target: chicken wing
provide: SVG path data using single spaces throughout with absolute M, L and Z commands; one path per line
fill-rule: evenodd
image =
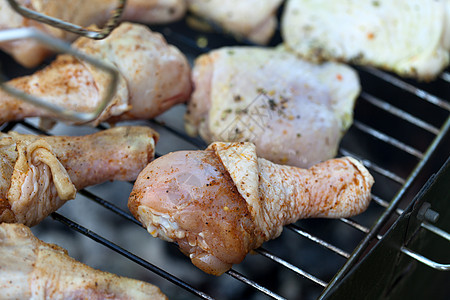
M 204 151 L 182 151 L 170 153 L 157 159 L 151 163 L 140 173 L 129 198 L 128 207 L 133 214 L 152 235 L 178 244 L 182 252 L 189 256 L 194 265 L 210 274 L 219 275 L 228 270 L 234 264 L 240 263 L 248 252 L 258 247 L 264 242 L 280 235 L 283 226 L 303 218 L 333 218 L 346 217 L 361 213 L 366 209 L 370 201 L 370 191 L 374 181 L 372 177 L 362 164 L 350 157 L 334 159 L 315 165 L 309 169 L 278 165 L 256 156 L 255 146 L 250 143 L 213 143 Z
M 268 0 L 264 1 L 252 0 L 241 1 L 237 0 L 219 1 L 221 0 L 187 0 L 188 4 L 188 9 L 194 14 L 199 16 L 220 26 L 226 31 L 239 38 L 243 37 L 257 44 L 267 44 L 273 35 L 278 24 L 276 16 L 276 12 L 283 0 Z
M 154 117 L 176 104 L 187 100 L 191 92 L 190 67 L 185 56 L 175 47 L 167 44 L 163 37 L 158 33 L 152 33 L 149 29 L 142 25 L 123 23 L 104 40 L 97 41 L 86 38 L 80 38 L 74 43 L 74 47 L 85 53 L 96 57 L 112 64 L 117 68 L 120 74 L 120 78 L 116 93 L 113 99 L 105 109 L 91 124 L 96 125 L 104 121 L 114 122 L 130 119 L 146 119 Z M 16 88 L 45 99 L 48 101 L 76 112 L 93 112 L 99 105 L 110 83 L 110 78 L 102 71 L 67 54 L 63 54 L 47 67 L 31 75 L 13 79 L 7 83 Z M 40 108 L 13 97 L 0 90 L 0 123 L 31 117 L 46 117 L 57 118 L 50 110 Z
M 41 136 L 21 134 L 13 132 L 0 134 L 0 222 L 17 222 L 32 226 L 38 223 L 51 213 L 55 211 L 67 201 L 75 198 L 76 191 L 90 185 L 94 185 L 110 180 L 121 180 L 126 181 L 135 180 L 140 171 L 153 159 L 155 144 L 158 138 L 158 134 L 149 128 L 138 126 L 134 127 L 117 127 L 89 135 L 73 137 L 65 136 Z
M 345 65 L 331 62 L 318 65 L 299 59 L 294 55 L 281 49 L 273 49 L 249 47 L 226 47 L 209 53 L 198 58 L 195 62 L 192 75 L 195 88 L 188 106 L 186 117 L 186 131 L 191 135 L 198 134 L 209 143 L 216 141 L 237 141 L 252 142 L 256 144 L 258 155 L 277 163 L 305 167 L 335 156 L 341 139 L 353 120 L 353 107 L 360 90 L 359 79 L 355 71 Z
M 111 17 L 111 13 L 114 8 L 118 6 L 118 0 L 83 0 L 73 1 L 51 0 L 17 0 L 18 3 L 25 6 L 30 9 L 49 16 L 84 27 L 95 24 L 100 27 Z M 122 16 L 122 21 L 130 21 L 153 24 L 166 23 L 180 19 L 184 14 L 186 10 L 186 5 L 185 0 L 128 0 Z M 0 30 L 5 29 L 28 27 L 34 27 L 53 36 L 69 42 L 75 39 L 76 35 L 63 30 L 34 21 L 23 17 L 12 9 L 6 0 L 0 0 Z M 38 42 L 33 40 L 19 40 L 17 41 L 0 43 L 0 49 L 8 53 L 18 62 L 27 67 L 34 67 L 41 63 L 52 51 Z
M 326 0 L 317 1 L 295 0 L 288 0 L 283 14 L 281 28 L 284 41 L 288 47 L 305 58 L 312 60 L 338 60 L 382 68 L 406 77 L 415 77 L 422 80 L 430 80 L 437 76 L 450 62 L 450 0 L 413 0 L 409 1 L 397 0 L 353 0 L 338 1 Z
M 5 299 L 168 299 L 157 287 L 148 283 L 124 277 L 94 269 L 69 257 L 66 250 L 54 244 L 48 244 L 35 237 L 29 228 L 21 224 L 10 224 L 2 223 L 0 227 L 0 254 L 2 258 L 0 262 L 0 298 Z

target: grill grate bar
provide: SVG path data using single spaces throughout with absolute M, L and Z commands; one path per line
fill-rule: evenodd
M 33 131 L 37 134 L 39 134 L 49 136 L 50 134 L 44 130 L 41 129 L 25 121 L 20 121 L 16 123 L 19 124 L 20 124 L 29 129 Z
M 348 225 L 364 233 L 368 233 L 370 230 L 370 229 L 362 225 L 351 219 L 347 218 L 339 218 L 339 220 Z
M 421 227 L 422 227 L 445 239 L 448 241 L 450 241 L 450 233 L 447 232 L 441 229 L 430 224 L 426 221 L 425 221 L 421 223 Z
M 204 149 L 208 146 L 207 145 L 202 139 L 192 137 L 183 132 L 173 128 L 167 125 L 162 122 L 161 122 L 154 119 L 148 121 L 152 124 L 154 124 L 164 128 L 175 135 L 181 138 L 185 141 L 190 143 L 200 149 Z
M 213 300 L 214 298 L 196 289 L 180 279 L 165 271 L 134 254 L 124 249 L 90 230 L 63 216 L 57 213 L 52 213 L 51 215 L 54 219 L 59 221 L 70 228 L 90 238 L 96 242 L 101 244 L 122 255 L 136 263 L 166 279 L 167 280 L 204 299 L 209 299 Z
M 109 210 L 126 219 L 140 226 L 142 226 L 142 224 L 137 220 L 129 213 L 119 208 L 113 204 L 99 197 L 84 189 L 84 190 L 77 191 L 82 195 L 99 204 Z
M 378 69 L 371 67 L 360 66 L 359 68 L 395 86 L 411 93 L 426 101 L 444 109 L 450 112 L 450 103 L 423 90 L 396 77 Z
M 402 185 L 405 183 L 405 179 L 399 176 L 394 173 L 379 166 L 368 160 L 364 159 L 353 153 L 343 148 L 340 148 L 339 151 L 342 155 L 346 156 L 350 156 L 355 158 L 362 162 L 364 166 L 375 171 L 376 172 L 396 182 Z
M 285 227 L 290 229 L 296 233 L 328 249 L 336 253 L 345 258 L 349 258 L 350 254 L 339 248 L 315 236 L 309 233 L 297 226 L 293 224 L 290 224 Z
M 9 122 L 5 124 L 2 125 L 6 125 L 0 130 L 3 132 L 7 132 L 14 129 L 15 126 L 16 128 L 17 122 Z
M 264 287 L 258 284 L 244 276 L 238 272 L 232 269 L 231 269 L 226 272 L 226 273 L 231 276 L 241 281 L 246 284 L 251 286 L 257 289 L 267 295 L 275 299 L 283 300 L 287 299 L 283 297 Z
M 299 268 L 282 259 L 266 250 L 260 247 L 260 248 L 256 249 L 255 251 L 264 256 L 284 266 L 285 267 L 306 278 L 323 287 L 324 287 L 328 284 L 326 282 L 321 280 L 307 272 L 306 272 Z
M 440 78 L 444 80 L 445 81 L 449 82 L 450 84 L 450 72 L 443 72 L 440 76 Z
M 371 196 L 373 201 L 383 207 L 386 208 L 389 206 L 389 202 L 386 201 L 377 196 L 372 194 Z M 394 211 L 399 215 L 401 215 L 403 212 L 403 210 L 399 208 L 398 208 Z
M 407 145 L 404 143 L 396 139 L 381 132 L 366 125 L 359 121 L 355 120 L 354 119 L 353 126 L 356 128 L 362 131 L 367 134 L 372 136 L 380 140 L 397 148 L 418 158 L 418 159 L 422 159 L 423 157 L 423 153 L 412 147 Z
M 425 122 L 418 118 L 378 98 L 363 91 L 360 95 L 361 98 L 375 106 L 389 113 L 421 128 L 426 130 L 431 133 L 435 135 L 439 134 L 439 129 L 426 122 Z

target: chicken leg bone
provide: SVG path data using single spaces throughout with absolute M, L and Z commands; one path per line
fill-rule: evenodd
M 281 233 L 283 226 L 304 218 L 335 218 L 352 216 L 364 212 L 370 201 L 370 191 L 374 182 L 373 178 L 364 166 L 355 159 L 348 157 L 333 159 L 317 164 L 308 169 L 278 165 L 256 156 L 255 146 L 250 143 L 213 143 L 204 151 L 183 151 L 170 153 L 150 163 L 139 175 L 130 196 L 128 205 L 131 212 L 147 229 L 152 235 L 178 244 L 182 252 L 189 256 L 195 266 L 210 274 L 219 275 L 228 270 L 233 264 L 240 263 L 248 252 L 260 246 L 263 242 L 278 237 Z
M 149 128 L 136 126 L 137 127 L 117 127 L 89 135 L 73 137 L 65 136 L 41 136 L 21 134 L 13 132 L 6 134 L 0 132 L 0 222 L 17 222 L 32 226 L 38 223 L 51 213 L 55 211 L 67 201 L 75 198 L 76 191 L 90 185 L 94 185 L 110 180 L 121 180 L 126 181 L 135 180 L 141 170 L 153 159 L 155 143 L 158 138 L 158 134 Z

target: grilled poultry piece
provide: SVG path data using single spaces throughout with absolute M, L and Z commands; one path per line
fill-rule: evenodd
M 219 1 L 221 0 L 187 0 L 188 6 L 188 10 L 202 18 L 218 25 L 224 30 L 239 38 L 245 38 L 255 43 L 264 45 L 268 43 L 273 35 L 278 24 L 276 16 L 276 12 L 283 0 L 268 0 L 264 1 L 252 0 L 241 1 L 237 0 Z
M 95 24 L 101 28 L 111 16 L 112 10 L 118 6 L 119 2 L 116 0 L 80 0 L 76 1 L 48 0 L 15 0 L 20 4 L 34 11 L 84 27 Z M 128 0 L 122 15 L 122 20 L 152 24 L 168 23 L 180 19 L 185 13 L 187 5 L 184 0 Z M 25 18 L 13 10 L 6 0 L 0 0 L 0 30 L 5 29 L 28 27 L 34 27 L 57 38 L 59 38 L 69 42 L 74 40 L 78 36 L 69 32 Z M 18 41 L 0 43 L 0 49 L 8 53 L 18 62 L 27 67 L 33 67 L 39 64 L 53 52 L 39 42 L 32 40 L 16 40 Z
M 259 156 L 278 163 L 302 167 L 307 167 L 335 156 L 341 139 L 353 121 L 353 107 L 360 90 L 359 79 L 355 71 L 345 65 L 331 62 L 318 65 L 299 59 L 294 55 L 279 48 L 274 49 L 251 47 L 225 47 L 211 52 L 196 59 L 192 74 L 194 89 L 186 114 L 186 131 L 191 135 L 198 134 L 209 143 L 216 141 L 234 142 L 239 141 L 255 143 Z
M 1 223 L 0 228 L 0 268 L 1 272 L 0 281 L 0 299 L 7 299 L 168 299 L 157 287 L 148 283 L 124 277 L 94 269 L 69 257 L 66 250 L 56 245 L 46 243 L 35 237 L 29 228 L 21 224 L 13 224 Z
M 155 144 L 158 138 L 158 133 L 147 127 L 133 126 L 125 126 L 101 131 L 90 135 L 73 137 L 67 136 L 42 136 L 22 134 L 14 132 L 0 134 L 0 222 L 16 222 L 32 226 L 38 223 L 51 213 L 55 211 L 67 201 L 75 198 L 76 191 L 90 185 L 98 184 L 110 180 L 121 180 L 126 181 L 135 180 L 140 171 L 153 159 Z
M 74 43 L 74 47 L 87 54 L 99 58 L 116 66 L 120 74 L 120 78 L 116 93 L 110 103 L 98 117 L 90 123 L 94 126 L 104 121 L 113 122 L 131 119 L 146 119 L 154 117 L 176 104 L 187 100 L 191 92 L 190 67 L 185 56 L 176 48 L 167 44 L 163 37 L 158 33 L 152 33 L 146 26 L 127 23 L 123 23 L 104 40 L 97 41 L 86 38 L 80 38 Z M 67 54 L 63 54 L 47 67 L 29 76 L 12 79 L 8 84 L 19 89 L 76 112 L 93 112 L 100 104 L 111 80 L 104 72 Z M 16 98 L 0 90 L 0 123 L 31 117 L 44 117 L 57 118 L 49 110 L 40 108 Z
M 250 143 L 219 143 L 212 143 L 205 151 L 182 151 L 170 153 L 157 159 L 151 163 L 140 173 L 129 198 L 128 207 L 132 213 L 154 237 L 177 243 L 183 253 L 189 256 L 194 265 L 210 274 L 219 275 L 228 270 L 234 264 L 240 263 L 248 252 L 258 247 L 264 242 L 280 235 L 283 226 L 304 218 L 333 218 L 346 217 L 361 213 L 366 209 L 370 201 L 370 191 L 374 181 L 372 177 L 362 164 L 350 157 L 329 160 L 315 165 L 309 169 L 278 165 L 257 156 L 255 146 Z
M 421 80 L 430 80 L 437 76 L 450 62 L 450 0 L 413 0 L 409 1 L 397 0 L 362 0 L 350 0 L 340 1 L 324 0 L 318 1 L 288 0 L 283 13 L 281 28 L 283 38 L 286 45 L 291 49 L 305 58 L 316 61 L 327 60 L 338 60 L 358 64 L 375 66 L 398 74 L 407 77 L 414 77 Z

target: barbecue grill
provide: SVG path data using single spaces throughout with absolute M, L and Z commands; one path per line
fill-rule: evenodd
M 71 256 L 93 267 L 157 284 L 171 299 L 304 299 L 381 298 L 385 299 L 438 297 L 449 299 L 450 267 L 450 206 L 450 159 L 450 69 L 445 70 L 434 82 L 425 83 L 400 78 L 395 75 L 371 67 L 355 67 L 360 76 L 362 91 L 355 108 L 354 123 L 342 140 L 338 155 L 349 155 L 361 160 L 375 178 L 372 194 L 372 203 L 367 211 L 353 218 L 301 220 L 286 227 L 280 237 L 264 244 L 241 263 L 220 277 L 203 274 L 172 244 L 152 238 L 131 215 L 126 206 L 132 182 L 110 182 L 79 191 L 77 199 L 68 203 L 32 230 L 42 240 L 55 243 L 66 248 Z M 192 30 L 183 20 L 167 26 L 151 26 L 152 30 L 161 32 L 169 42 L 182 50 L 191 61 L 201 54 L 222 46 L 249 44 L 218 31 L 207 33 Z M 184 105 L 178 105 L 155 119 L 129 123 L 150 126 L 160 133 L 161 137 L 156 149 L 157 156 L 181 149 L 203 149 L 207 146 L 201 139 L 188 137 L 184 131 L 183 123 Z M 14 130 L 27 133 L 80 135 L 105 129 L 107 125 L 91 128 L 58 123 L 50 130 L 41 129 L 36 119 L 32 118 L 25 121 L 5 123 L 0 128 L 4 132 Z M 33 72 L 21 67 L 5 54 L 0 53 L 1 71 L 9 78 Z M 281 40 L 277 33 L 270 45 L 277 45 Z

